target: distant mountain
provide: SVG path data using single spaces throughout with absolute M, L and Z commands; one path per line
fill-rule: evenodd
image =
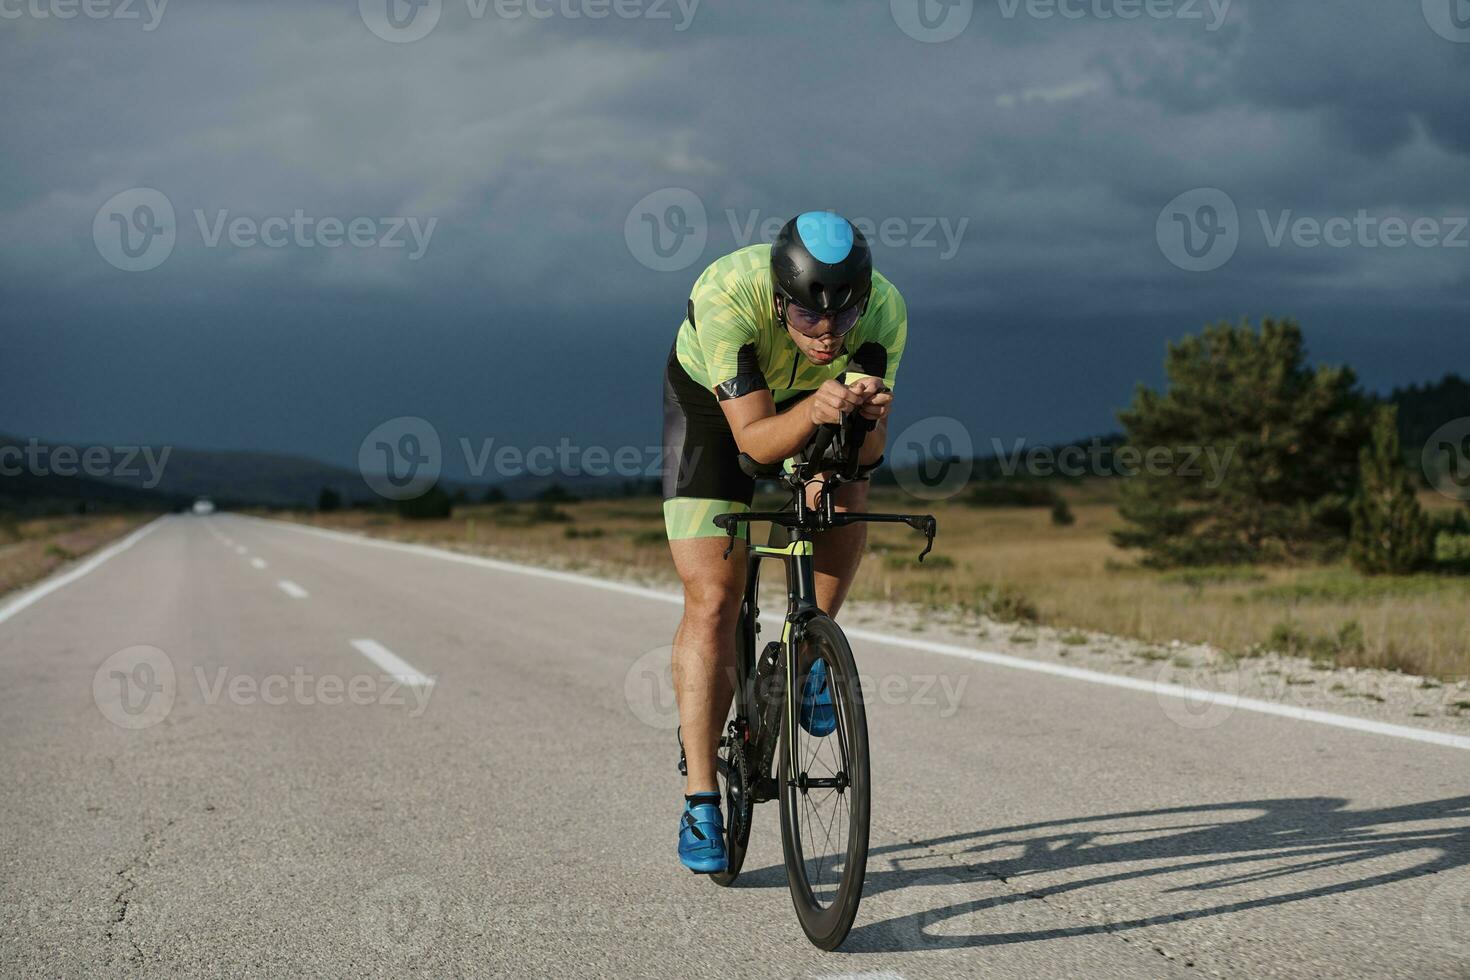
M 173 509 L 204 495 L 224 506 L 314 506 L 323 487 L 332 487 L 346 500 L 371 496 L 358 473 L 299 457 L 255 452 L 224 452 L 153 446 L 143 448 L 44 443 L 34 440 L 0 434 L 0 499 L 11 509 L 37 509 L 43 501 L 84 501 L 113 506 Z
M 252 505 L 279 507 L 314 507 L 322 490 L 327 487 L 337 492 L 344 501 L 367 501 L 373 495 L 357 472 L 299 456 L 247 451 L 212 451 L 173 447 L 162 467 L 157 489 L 166 493 L 192 497 L 206 496 L 225 507 Z M 138 486 L 147 476 L 139 476 L 116 481 Z
M 28 446 L 27 441 L 0 434 L 0 511 L 34 514 L 72 513 L 82 511 L 122 509 L 156 511 L 179 509 L 192 499 L 162 491 L 118 484 L 87 475 L 81 471 L 81 459 L 71 461 L 63 457 L 54 467 L 75 475 L 59 475 L 53 471 L 48 451 L 45 466 L 34 466 L 27 455 L 16 456 L 16 448 L 24 454 Z
M 0 508 L 45 510 L 71 509 L 78 500 L 117 507 L 178 508 L 201 496 L 211 498 L 218 506 L 315 507 L 324 488 L 335 491 L 344 505 L 382 503 L 356 471 L 289 454 L 149 447 L 146 452 L 111 449 L 96 451 L 103 464 L 84 467 L 86 444 L 48 444 L 0 434 L 0 453 L 13 446 L 12 452 L 0 458 Z M 576 497 L 607 497 L 658 491 L 653 481 L 610 477 L 522 475 L 496 484 L 508 499 L 535 498 L 557 486 Z M 446 480 L 441 486 L 450 494 L 476 503 L 484 499 L 491 485 Z M 17 469 L 14 448 L 22 452 L 19 475 L 4 475 Z M 75 475 L 56 475 L 58 469 Z

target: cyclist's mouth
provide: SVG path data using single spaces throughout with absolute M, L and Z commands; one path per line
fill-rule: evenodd
M 826 364 L 836 359 L 838 352 L 837 348 L 831 351 L 824 351 L 817 349 L 808 350 L 808 357 L 813 361 L 820 364 Z

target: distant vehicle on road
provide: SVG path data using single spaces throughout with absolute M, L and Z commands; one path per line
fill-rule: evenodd
M 194 502 L 192 506 L 192 512 L 196 515 L 207 515 L 212 514 L 215 510 L 215 505 L 208 497 L 199 497 Z

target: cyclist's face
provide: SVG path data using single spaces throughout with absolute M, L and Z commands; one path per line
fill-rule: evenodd
M 785 309 L 788 334 L 801 352 L 814 363 L 825 364 L 832 362 L 843 350 L 845 336 L 855 325 L 861 313 L 860 309 L 849 310 L 832 317 L 824 317 L 805 310 L 793 303 L 788 302 Z
M 788 326 L 788 333 L 799 350 L 807 359 L 816 364 L 823 365 L 831 363 L 840 355 L 844 347 L 844 339 L 831 333 L 818 337 L 809 337 Z

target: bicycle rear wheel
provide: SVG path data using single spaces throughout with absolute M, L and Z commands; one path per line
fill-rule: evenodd
M 862 895 L 869 839 L 870 796 L 868 743 L 865 714 L 855 663 L 846 637 L 831 619 L 822 614 L 805 622 L 791 654 L 794 658 L 794 680 L 798 706 L 813 664 L 824 660 L 835 716 L 835 728 L 825 736 L 814 735 L 801 726 L 783 719 L 780 772 L 781 828 L 789 888 L 801 927 L 813 944 L 827 950 L 835 949 L 846 937 L 855 918 Z
M 752 601 L 758 582 L 758 565 L 747 570 L 746 600 L 742 603 L 736 631 L 736 674 L 731 709 L 717 763 L 717 778 L 723 800 L 726 825 L 727 869 L 709 876 L 715 884 L 728 888 L 738 878 L 747 848 L 754 808 L 752 798 L 751 746 L 747 739 L 754 695 L 752 684 L 755 639 Z

